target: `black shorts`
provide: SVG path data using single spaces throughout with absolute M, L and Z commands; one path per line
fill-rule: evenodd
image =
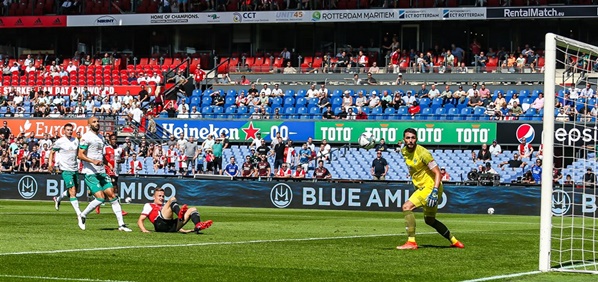
M 166 220 L 160 216 L 158 217 L 157 217 L 153 224 L 156 232 L 176 232 L 183 226 L 179 227 L 179 220 L 175 219 Z

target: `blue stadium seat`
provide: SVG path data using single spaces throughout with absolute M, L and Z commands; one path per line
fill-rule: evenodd
M 203 106 L 207 106 L 211 105 L 212 101 L 212 98 L 208 96 L 204 96 L 202 99 L 202 101 L 201 105 Z
M 432 105 L 442 105 L 444 101 L 443 98 L 437 97 L 439 98 L 434 98 L 432 101 Z
M 298 106 L 306 106 L 307 104 L 307 99 L 303 97 L 300 97 L 296 99 L 295 105 Z
M 309 108 L 309 114 L 312 119 L 314 119 L 321 115 L 321 111 L 319 107 L 315 106 Z
M 430 105 L 431 104 L 431 100 L 428 98 L 422 98 L 419 100 L 420 106 L 420 107 L 422 106 L 426 106 L 426 107 Z
M 271 103 L 271 106 L 274 107 L 278 107 L 282 106 L 283 100 L 283 99 L 279 97 L 275 97 L 270 99 Z
M 520 100 L 521 98 L 522 97 L 528 97 L 529 95 L 529 91 L 524 89 L 519 92 Z
M 209 96 L 214 92 L 212 89 L 211 89 L 207 89 L 205 90 L 204 91 L 202 96 L 204 97 Z
M 371 115 L 375 116 L 379 115 L 383 113 L 382 108 L 383 107 L 376 107 L 374 108 L 373 108 L 370 114 Z
M 431 120 L 433 117 L 433 112 L 431 108 L 425 108 L 420 112 L 419 119 L 427 120 Z
M 332 107 L 336 107 L 342 105 L 342 99 L 341 97 L 337 97 L 332 99 Z
M 236 101 L 235 97 L 226 97 L 225 102 L 225 106 L 230 106 L 235 104 L 235 99 Z
M 237 113 L 243 114 L 248 112 L 248 107 L 244 106 L 241 106 L 237 108 Z
M 434 120 L 440 120 L 444 119 L 444 118 L 447 113 L 447 109 L 445 108 L 437 108 L 434 112 Z
M 192 96 L 189 104 L 191 107 L 196 106 L 196 107 L 200 106 L 201 101 L 200 97 L 196 96 Z
M 459 120 L 460 110 L 457 108 L 452 108 L 448 110 L 447 117 L 448 120 Z
M 213 113 L 218 114 L 220 114 L 224 112 L 224 108 L 221 106 L 214 106 L 213 109 Z
M 342 107 L 338 106 L 339 107 L 334 107 L 333 110 L 334 115 L 338 115 L 342 110 Z
M 297 93 L 297 95 L 295 96 L 300 97 L 305 97 L 307 93 L 307 90 L 303 89 L 300 89 Z
M 318 102 L 318 98 L 309 98 L 308 101 L 308 107 L 310 107 L 310 108 L 314 106 L 317 106 Z
M 192 91 L 192 96 L 195 97 L 201 97 L 201 90 L 197 89 L 196 89 Z
M 225 113 L 228 114 L 235 114 L 237 110 L 237 107 L 235 106 L 229 106 L 228 108 L 227 106 Z
M 237 91 L 233 89 L 229 89 L 226 93 L 226 97 L 229 98 L 227 97 L 232 97 L 236 98 L 237 94 Z
M 284 106 L 295 106 L 295 98 L 291 96 L 292 97 L 285 97 L 284 100 Z
M 203 106 L 201 110 L 201 114 L 205 116 L 206 115 L 211 114 L 213 109 L 212 108 L 214 107 L 210 106 Z
M 302 115 L 306 115 L 308 112 L 308 108 L 304 106 L 300 106 L 302 107 L 298 107 L 297 110 L 297 114 Z
M 344 92 L 340 89 L 337 89 L 333 91 L 331 97 L 342 97 L 343 93 Z
M 291 89 L 287 90 L 285 92 L 285 98 L 288 97 L 294 97 L 295 95 L 295 91 Z

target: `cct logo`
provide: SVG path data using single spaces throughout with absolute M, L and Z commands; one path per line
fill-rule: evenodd
M 534 140 L 535 136 L 535 131 L 533 127 L 529 124 L 522 124 L 517 128 L 516 133 L 516 137 L 519 142 L 523 137 L 525 139 L 526 143 L 530 143 Z
M 285 208 L 289 206 L 292 202 L 293 194 L 291 187 L 286 184 L 282 183 L 275 185 L 271 190 L 270 197 L 271 201 L 275 207 L 281 208 Z
M 255 19 L 257 13 L 255 12 L 249 12 L 241 13 L 235 12 L 237 13 L 233 13 L 233 22 L 237 23 L 241 23 L 243 20 L 248 19 Z
M 570 197 L 565 191 L 561 190 L 554 190 L 552 194 L 552 212 L 554 216 L 562 216 L 564 215 L 570 210 L 572 202 Z
M 17 187 L 19 194 L 25 199 L 29 199 L 33 198 L 36 194 L 38 189 L 38 185 L 36 181 L 33 177 L 29 176 L 23 176 L 19 181 Z

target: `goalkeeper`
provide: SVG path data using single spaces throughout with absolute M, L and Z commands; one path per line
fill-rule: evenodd
M 407 128 L 404 132 L 403 136 L 404 147 L 400 150 L 403 155 L 414 185 L 415 191 L 408 200 L 402 207 L 408 236 L 408 240 L 403 246 L 397 246 L 398 250 L 409 249 L 417 249 L 418 247 L 415 238 L 415 230 L 416 224 L 413 210 L 419 207 L 423 207 L 425 223 L 431 226 L 440 234 L 451 242 L 451 247 L 464 248 L 464 245 L 454 237 L 445 225 L 436 219 L 438 201 L 438 197 L 442 195 L 443 189 L 440 170 L 430 152 L 422 146 L 417 144 L 417 133 L 415 129 L 411 128 Z

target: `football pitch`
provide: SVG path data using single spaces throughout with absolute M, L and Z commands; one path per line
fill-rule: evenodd
M 448 248 L 449 242 L 423 223 L 423 214 L 416 213 L 419 250 L 399 251 L 394 248 L 406 240 L 402 214 L 394 212 L 335 211 L 214 207 L 198 207 L 203 220 L 212 219 L 215 223 L 202 234 L 141 233 L 136 224 L 142 205 L 122 204 L 128 213 L 124 220 L 135 231 L 130 233 L 116 231 L 116 219 L 109 206 L 103 207 L 100 215 L 93 213 L 88 216 L 86 231 L 79 230 L 72 207 L 65 201 L 59 211 L 55 211 L 52 202 L 1 200 L 0 205 L 0 281 L 263 281 L 456 281 L 473 280 L 480 281 L 492 277 L 493 281 L 596 281 L 596 275 L 561 273 L 536 273 L 538 264 L 539 217 L 501 215 L 498 209 L 494 215 L 439 214 L 439 217 L 465 245 L 465 249 Z

